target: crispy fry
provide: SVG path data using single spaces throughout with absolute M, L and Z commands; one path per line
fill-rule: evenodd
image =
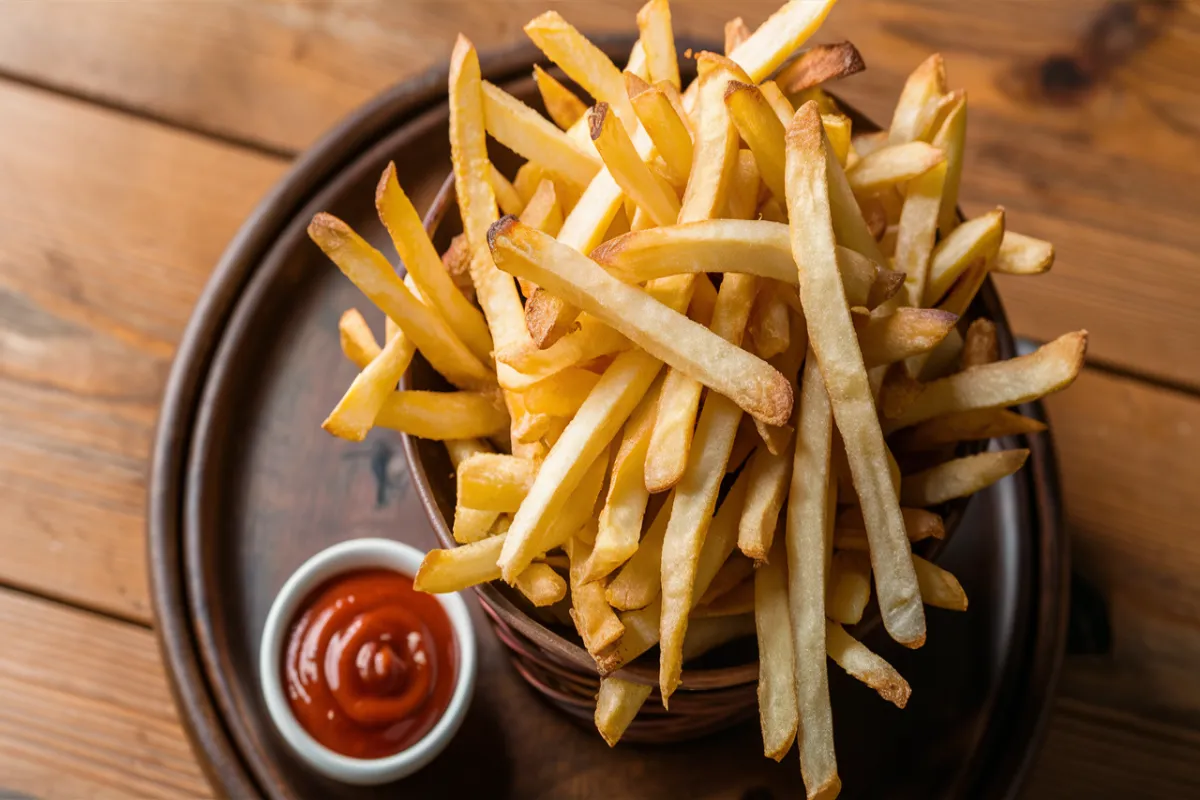
M 894 363 L 886 367 L 878 394 L 877 406 L 882 419 L 889 420 L 902 416 L 924 389 L 919 380 L 912 377 L 904 364 Z M 923 359 L 926 354 L 921 354 L 913 358 Z
M 623 633 L 624 629 L 615 613 L 606 600 L 604 584 L 598 581 L 589 581 L 586 576 L 589 561 L 594 549 L 587 539 L 596 533 L 595 522 L 591 521 L 587 534 L 569 539 L 566 548 L 570 560 L 571 616 L 588 652 L 595 654 L 615 643 Z
M 637 13 L 637 22 L 646 56 L 646 62 L 651 82 L 668 81 L 678 89 L 682 88 L 672 27 L 670 6 L 668 0 L 651 0 Z
M 905 288 L 907 293 L 907 305 L 918 307 L 922 305 L 938 225 L 939 213 L 946 184 L 948 169 L 947 162 L 942 162 L 908 183 L 898 227 L 894 261 L 894 268 L 906 274 Z
M 520 214 L 520 218 L 523 223 L 555 237 L 561 229 L 564 219 L 562 209 L 553 180 L 546 178 L 541 181 Z M 529 281 L 518 281 L 522 294 L 528 297 L 536 290 L 536 286 Z
M 784 178 L 784 126 L 759 88 L 751 84 L 730 81 L 725 91 L 724 101 L 740 135 L 746 141 L 754 155 L 764 182 L 778 200 L 785 201 Z
M 709 65 L 709 71 L 698 79 L 698 125 L 694 136 L 693 159 L 678 221 L 684 223 L 716 218 L 725 206 L 727 193 L 735 175 L 739 141 L 738 133 L 723 101 L 725 87 L 734 75 L 714 54 L 702 53 L 709 58 L 697 63 Z
M 493 255 L 504 268 L 549 288 L 601 319 L 659 359 L 736 401 L 749 413 L 771 424 L 785 424 L 791 409 L 791 390 L 785 378 L 764 362 L 657 301 L 644 292 L 612 277 L 592 260 L 507 217 L 492 230 Z
M 864 70 L 865 64 L 858 50 L 849 41 L 833 44 L 817 45 L 805 51 L 782 70 L 776 80 L 783 92 L 787 94 L 795 94 L 830 81 L 850 76 Z
M 729 56 L 747 39 L 752 35 L 752 32 L 740 16 L 726 22 L 724 29 L 724 53 Z
M 902 514 L 907 536 L 910 541 L 919 541 L 929 538 L 942 539 L 946 535 L 942 518 L 933 512 L 917 508 L 901 508 Z M 836 521 L 836 529 L 840 532 L 852 531 L 865 532 L 865 525 L 861 508 L 848 508 L 838 514 Z
M 582 187 L 586 187 L 600 170 L 600 161 L 566 134 L 532 109 L 503 90 L 484 80 L 483 89 L 485 122 L 488 132 L 502 144 L 527 159 L 536 162 L 549 172 L 556 174 Z
M 1060 390 L 1071 384 L 1082 367 L 1087 343 L 1087 331 L 1079 331 L 1062 336 L 1031 354 L 981 366 L 926 384 L 920 395 L 904 414 L 888 425 L 890 431 L 955 412 L 1012 406 L 1031 401 Z
M 706 591 L 697 603 L 697 607 L 708 605 L 738 587 L 755 573 L 754 562 L 742 556 L 735 551 L 721 567 Z
M 927 278 L 920 305 L 928 307 L 935 305 L 970 266 L 980 260 L 988 260 L 995 256 L 1005 233 L 1005 219 L 1003 209 L 997 209 L 981 216 L 967 221 L 956 227 L 935 249 L 931 257 Z
M 963 167 L 967 118 L 967 101 L 965 93 L 956 93 L 957 95 L 947 111 L 945 118 L 936 129 L 932 143 L 946 154 L 946 174 L 938 218 L 938 229 L 943 237 L 949 235 L 958 224 L 958 199 Z
M 807 318 L 811 347 L 815 352 L 843 440 L 872 545 L 872 558 L 883 621 L 891 636 L 907 646 L 921 646 L 925 636 L 924 615 L 911 563 L 911 551 L 887 466 L 887 452 L 871 397 L 862 355 L 858 349 L 836 262 L 827 175 L 831 167 L 816 106 L 810 102 L 798 112 L 788 131 L 788 201 L 794 255 L 802 276 L 801 295 Z
M 423 438 L 439 440 L 481 438 L 493 435 L 507 427 L 509 423 L 508 415 L 502 408 L 498 408 L 492 396 L 469 392 L 439 392 L 408 390 L 389 393 L 374 422 L 379 427 L 389 428 Z
M 949 572 L 924 559 L 914 555 L 914 565 L 925 604 L 944 609 L 959 611 L 966 611 L 968 607 L 968 599 L 959 581 Z
M 606 597 L 610 605 L 619 610 L 632 610 L 647 607 L 658 597 L 661 585 L 659 577 L 661 565 L 662 545 L 674 502 L 673 492 L 657 513 L 634 554 L 608 585 Z
M 516 578 L 515 587 L 536 607 L 543 607 L 551 605 L 563 599 L 566 595 L 567 585 L 563 578 L 557 574 L 552 567 L 544 563 L 532 563 Z
M 390 162 L 380 178 L 375 197 L 377 212 L 409 274 L 430 306 L 446 321 L 454 332 L 481 362 L 489 364 L 493 345 L 486 321 L 482 313 L 464 297 L 451 280 L 434 247 L 414 206 L 398 183 L 394 162 Z
M 734 50 L 730 57 L 735 62 L 748 74 L 751 81 L 756 83 L 762 81 L 803 45 L 818 29 L 837 0 L 792 0 L 784 5 L 762 24 L 753 34 Z
M 930 129 L 938 112 L 938 101 L 946 91 L 946 79 L 944 61 L 941 54 L 934 54 L 916 68 L 907 80 L 894 112 L 892 123 L 888 135 L 889 145 L 900 145 L 917 141 L 927 141 L 931 133 Z
M 536 64 L 532 74 L 548 115 L 558 127 L 564 130 L 570 129 L 587 111 L 587 105 L 553 76 Z
M 609 367 L 544 461 L 533 486 L 515 516 L 500 562 L 506 580 L 513 579 L 540 553 L 546 550 L 546 533 L 585 473 L 612 439 L 651 384 L 661 365 L 645 353 L 632 351 L 623 354 Z
M 901 500 L 907 505 L 922 507 L 937 505 L 952 499 L 971 495 L 1016 472 L 1023 466 L 1029 454 L 1027 449 L 987 452 L 952 460 L 927 470 L 903 477 Z
M 601 678 L 594 720 L 597 729 L 610 748 L 616 745 L 651 693 L 653 687 L 613 677 Z
M 958 316 L 944 310 L 902 307 L 889 314 L 880 310 L 870 314 L 854 314 L 852 318 L 857 332 L 864 362 L 868 368 L 890 364 L 931 350 L 943 340 L 958 321 Z
M 524 201 L 511 182 L 493 165 L 489 165 L 488 179 L 502 213 L 518 215 L 522 213 L 524 206 Z
M 547 179 L 546 171 L 534 162 L 527 162 L 518 169 L 512 182 L 515 190 L 527 204 L 532 198 L 536 190 L 543 180 Z
M 631 101 L 638 117 L 669 169 L 673 182 L 686 184 L 693 162 L 693 143 L 686 123 L 672 104 L 668 91 L 661 87 L 654 86 L 632 97 Z
M 461 502 L 456 506 L 453 524 L 453 535 L 456 542 L 466 544 L 481 540 L 494 533 L 498 521 L 502 515 L 498 512 L 474 509 L 463 506 Z M 445 444 L 452 463 L 456 469 L 471 456 L 480 453 L 490 453 L 491 449 L 484 441 L 475 439 L 447 440 Z
M 491 453 L 479 453 L 468 458 L 457 466 L 456 476 L 458 502 L 469 508 L 502 512 L 512 512 L 517 510 L 532 486 L 538 470 L 538 465 L 526 459 Z
M 347 309 L 339 319 L 339 341 L 343 354 L 362 371 L 381 353 L 381 348 L 360 312 L 356 309 Z
M 865 157 L 887 146 L 888 146 L 888 131 L 875 131 L 877 132 L 864 133 L 853 136 L 852 141 L 852 145 L 854 149 L 860 157 Z
M 534 384 L 522 393 L 526 409 L 530 413 L 562 417 L 569 417 L 575 414 L 599 380 L 599 374 L 577 367 L 569 367 Z
M 500 571 L 496 563 L 507 534 L 499 534 L 470 544 L 461 545 L 451 549 L 435 549 L 427 552 L 414 579 L 414 588 L 418 591 L 436 594 L 460 591 L 475 585 L 499 579 Z
M 583 365 L 598 358 L 628 350 L 632 345 L 628 339 L 589 315 L 582 315 L 579 321 L 579 328 L 546 349 L 539 349 L 531 342 L 496 352 L 497 362 L 513 366 L 515 378 L 504 384 L 504 388 L 516 391 L 524 391 L 534 384 L 570 367 Z
M 459 234 L 452 238 L 447 250 L 442 256 L 443 265 L 457 289 L 471 302 L 475 301 L 476 296 L 475 289 L 470 273 L 471 256 L 465 234 Z
M 779 88 L 775 81 L 763 81 L 758 87 L 776 114 L 781 123 L 786 127 L 794 114 L 795 109 Z
M 599 103 L 590 112 L 589 121 L 592 139 L 610 173 L 626 195 L 648 214 L 657 226 L 673 225 L 679 215 L 680 203 L 673 191 L 660 185 L 651 171 L 643 161 L 625 130 L 610 112 L 607 103 Z
M 828 656 L 849 674 L 877 691 L 882 698 L 894 704 L 899 708 L 904 708 L 911 694 L 911 688 L 899 673 L 889 664 L 852 637 L 837 622 L 827 621 L 826 626 Z
M 797 734 L 798 720 L 795 661 L 789 612 L 788 579 L 785 548 L 781 540 L 773 546 L 774 558 L 754 572 L 754 608 L 759 655 L 758 701 L 765 756 L 780 761 L 787 754 Z
M 1053 263 L 1055 255 L 1053 246 L 1048 242 L 1013 232 L 1004 231 L 999 250 L 992 264 L 992 271 L 1005 274 L 1022 275 L 1040 274 L 1049 270 Z
M 889 146 L 862 158 L 846 173 L 851 189 L 857 194 L 873 194 L 914 179 L 945 161 L 945 157 L 941 150 L 927 143 L 918 141 Z
M 739 429 L 734 442 L 729 461 L 726 467 L 726 475 L 731 474 L 739 469 L 759 446 L 762 441 L 755 428 L 753 417 L 744 416 L 739 424 Z
M 960 366 L 962 370 L 995 362 L 999 359 L 996 326 L 991 320 L 980 318 L 973 321 L 968 328 L 964 341 L 960 358 Z
M 789 310 L 785 301 L 781 298 L 775 282 L 763 282 L 756 297 L 749 324 L 749 332 L 754 345 L 755 352 L 761 357 L 769 360 L 785 351 L 789 344 L 791 336 Z
M 897 435 L 897 446 L 910 451 L 935 450 L 946 445 L 963 442 L 1032 434 L 1046 430 L 1046 425 L 1039 421 L 1002 408 L 992 408 L 951 414 L 926 421 Z
M 835 622 L 852 625 L 861 621 L 864 610 L 870 599 L 871 581 L 871 570 L 869 557 L 866 553 L 841 550 L 833 553 L 826 603 L 827 617 Z

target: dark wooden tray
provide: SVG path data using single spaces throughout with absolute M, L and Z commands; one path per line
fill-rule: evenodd
M 475 701 L 461 733 L 447 751 L 420 774 L 390 788 L 355 789 L 330 783 L 300 766 L 273 730 L 260 695 L 256 653 L 267 610 L 281 583 L 308 557 L 331 543 L 362 535 L 390 536 L 427 549 L 436 541 L 409 479 L 397 434 L 378 430 L 357 446 L 326 436 L 318 426 L 355 374 L 339 353 L 336 323 L 342 309 L 370 306 L 307 239 L 303 229 L 316 210 L 331 210 L 376 242 L 386 241 L 373 212 L 373 187 L 386 160 L 395 158 L 401 182 L 420 206 L 427 206 L 449 170 L 445 70 L 436 70 L 391 89 L 353 115 L 303 157 L 253 214 L 222 258 L 194 314 L 172 370 L 160 418 L 149 496 L 148 547 L 159 638 L 181 716 L 214 788 L 235 798 L 414 796 L 561 797 L 802 797 L 797 758 L 776 764 L 762 757 L 756 722 L 686 745 L 608 748 L 598 736 L 542 702 L 513 670 L 472 597 L 480 644 L 480 675 Z M 1064 645 L 1068 549 L 1058 523 L 1058 495 L 1051 442 L 1044 434 L 1028 442 L 1034 454 L 1025 470 L 975 499 L 959 532 L 939 559 L 960 578 L 972 601 L 967 614 L 930 610 L 930 644 L 913 653 L 875 633 L 868 643 L 902 670 L 914 689 L 907 711 L 896 710 L 830 666 L 841 774 L 848 797 L 1006 797 L 1015 793 L 1041 738 Z M 484 59 L 485 76 L 533 103 L 529 68 L 538 53 L 526 46 Z M 1004 313 L 990 285 L 980 299 L 999 322 Z M 603 43 L 615 59 L 627 55 L 631 39 Z

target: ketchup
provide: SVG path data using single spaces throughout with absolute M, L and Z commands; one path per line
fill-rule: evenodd
M 445 610 L 435 597 L 414 591 L 412 579 L 388 569 L 369 569 L 345 573 L 323 584 L 308 597 L 290 626 L 282 668 L 284 685 L 292 711 L 303 728 L 324 746 L 349 757 L 367 759 L 384 757 L 405 750 L 424 736 L 448 708 L 456 681 L 458 654 L 454 633 Z

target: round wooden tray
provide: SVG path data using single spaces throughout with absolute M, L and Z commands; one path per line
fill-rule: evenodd
M 303 228 L 318 209 L 333 212 L 377 243 L 387 241 L 373 213 L 373 187 L 386 160 L 395 158 L 401 182 L 420 206 L 428 206 L 449 169 L 444 68 L 398 85 L 354 114 L 305 155 L 255 211 L 223 256 L 194 314 L 172 370 L 160 418 L 149 496 L 148 547 L 158 635 L 181 717 L 215 790 L 233 798 L 368 797 L 377 795 L 531 797 L 797 796 L 802 790 L 795 756 L 778 765 L 764 758 L 755 722 L 686 745 L 608 748 L 599 737 L 543 702 L 517 675 L 472 597 L 480 644 L 480 676 L 475 700 L 463 729 L 445 753 L 422 772 L 395 786 L 372 790 L 335 785 L 309 772 L 293 758 L 271 726 L 260 693 L 255 657 L 268 607 L 281 583 L 310 555 L 337 541 L 364 535 L 390 536 L 427 549 L 437 543 L 407 473 L 398 435 L 378 430 L 359 446 L 328 437 L 318 426 L 355 374 L 338 350 L 337 319 L 344 308 L 370 306 L 307 239 Z M 899 711 L 830 666 L 839 763 L 847 797 L 1004 797 L 1014 794 L 1040 741 L 1065 641 L 1068 546 L 1058 524 L 1058 494 L 1051 442 L 1044 434 L 1027 442 L 1033 453 L 1026 469 L 973 500 L 959 531 L 939 559 L 960 578 L 972 601 L 967 614 L 929 610 L 930 644 L 911 653 L 876 632 L 867 642 L 906 675 L 914 690 L 908 709 Z M 484 75 L 520 97 L 534 97 L 528 70 L 539 54 L 526 46 L 483 59 Z M 603 42 L 613 58 L 625 58 L 633 40 Z M 981 297 L 994 317 L 1004 314 L 990 285 Z

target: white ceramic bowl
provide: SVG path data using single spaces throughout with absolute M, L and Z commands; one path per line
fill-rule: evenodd
M 466 603 L 458 594 L 437 595 L 456 635 L 459 657 L 456 684 L 447 711 L 423 738 L 402 752 L 378 759 L 357 759 L 339 754 L 319 743 L 301 726 L 291 711 L 282 683 L 280 663 L 285 648 L 289 625 L 303 600 L 322 583 L 340 574 L 362 568 L 388 568 L 410 577 L 416 574 L 424 554 L 411 546 L 385 539 L 361 538 L 337 544 L 311 557 L 286 582 L 275 599 L 269 612 L 260 647 L 259 669 L 261 686 L 271 718 L 284 739 L 296 754 L 311 767 L 325 776 L 353 785 L 376 785 L 400 779 L 420 770 L 442 751 L 457 732 L 465 716 L 473 694 L 477 670 L 476 646 L 472 624 Z

